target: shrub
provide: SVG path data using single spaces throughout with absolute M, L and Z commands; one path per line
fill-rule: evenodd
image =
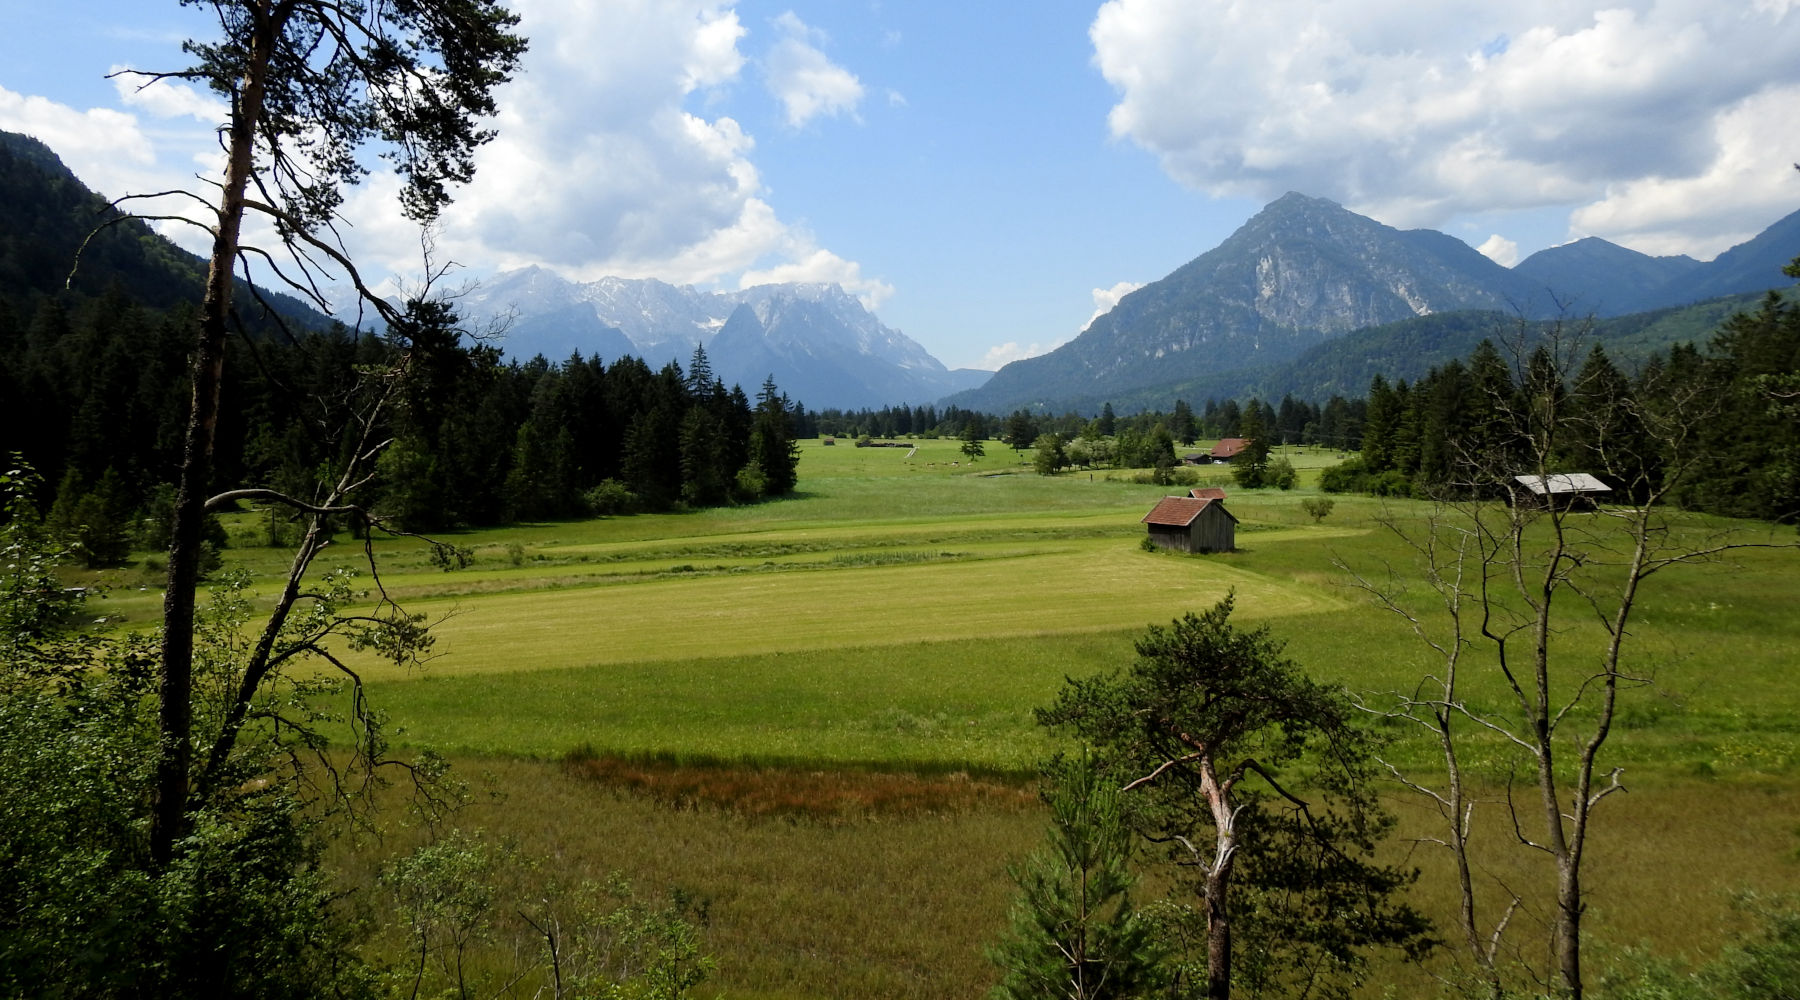
M 1352 458 L 1325 469 L 1321 475 L 1320 488 L 1326 493 L 1344 493 L 1367 492 L 1369 488 L 1369 473 L 1361 458 Z
M 1326 497 L 1310 497 L 1302 500 L 1300 505 L 1303 511 L 1317 523 L 1330 513 L 1336 503 L 1333 499 Z
M 583 496 L 583 501 L 594 516 L 612 516 L 630 513 L 637 508 L 638 498 L 624 482 L 609 478 L 590 489 Z
M 1297 484 L 1297 473 L 1290 461 L 1282 456 L 1272 460 L 1268 465 L 1263 474 L 1263 484 L 1274 486 L 1283 491 L 1290 490 Z

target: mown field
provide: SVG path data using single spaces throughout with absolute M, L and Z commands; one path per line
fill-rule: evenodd
M 1102 471 L 1040 478 L 1001 444 L 970 465 L 951 441 L 919 441 L 917 451 L 825 446 L 805 441 L 799 496 L 767 504 L 701 512 L 525 526 L 448 538 L 474 555 L 468 569 L 441 572 L 417 542 L 382 543 L 382 580 L 388 594 L 437 621 L 437 658 L 410 673 L 366 663 L 372 698 L 388 715 L 398 745 L 446 753 L 477 792 L 458 821 L 596 879 L 616 869 L 651 887 L 678 885 L 712 900 L 707 941 L 719 964 L 712 985 L 729 997 L 980 997 L 991 977 L 980 950 L 1001 928 L 1010 891 L 1004 869 L 1041 837 L 1029 779 L 1051 741 L 1031 720 L 1065 679 L 1127 664 L 1142 629 L 1236 593 L 1241 620 L 1269 624 L 1308 671 L 1368 695 L 1410 687 L 1435 663 L 1430 650 L 1354 585 L 1352 573 L 1408 585 L 1411 606 L 1430 607 L 1411 553 L 1383 521 L 1419 531 L 1426 505 L 1345 497 L 1317 524 L 1299 506 L 1332 454 L 1294 450 L 1301 490 L 1232 492 L 1240 552 L 1192 557 L 1142 551 L 1140 518 L 1166 489 Z M 1630 794 L 1609 799 L 1599 821 L 1588 926 L 1599 951 L 1645 942 L 1668 955 L 1704 956 L 1731 926 L 1732 888 L 1800 889 L 1796 758 L 1800 758 L 1800 554 L 1771 548 L 1741 550 L 1728 561 L 1675 568 L 1651 581 L 1631 644 L 1633 666 L 1656 682 L 1628 695 L 1607 766 L 1624 766 Z M 1534 859 L 1508 847 L 1501 808 L 1482 806 L 1490 878 L 1547 885 Z M 230 562 L 269 575 L 285 566 L 281 550 L 251 546 L 260 521 L 248 513 L 235 520 Z M 153 618 L 155 597 L 120 572 L 106 610 L 129 625 Z M 1680 530 L 1788 544 L 1793 530 L 1704 520 Z M 1420 903 L 1443 914 L 1452 903 L 1432 853 L 1420 846 Z M 1600 634 L 1573 614 L 1553 641 L 1567 662 L 1581 662 Z M 1508 774 L 1496 744 L 1474 743 L 1472 765 L 1499 789 Z M 1423 835 L 1428 812 L 1396 789 L 1393 800 L 1407 833 Z M 1396 729 L 1395 761 L 1426 766 L 1430 749 Z M 1469 689 L 1472 702 L 1500 706 L 1505 693 L 1491 673 Z M 1513 933 L 1530 945 L 1542 902 L 1534 895 Z M 1393 968 L 1383 977 L 1420 988 L 1419 973 Z M 330 559 L 353 566 L 361 556 L 348 545 Z M 1202 474 L 1230 488 L 1224 467 Z

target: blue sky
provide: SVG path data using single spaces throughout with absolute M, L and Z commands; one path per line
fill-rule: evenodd
M 1523 0 L 1519 2 L 1375 0 L 1159 0 L 679 2 L 672 0 L 516 0 L 534 45 L 524 73 L 504 92 L 499 140 L 483 152 L 480 175 L 443 220 L 436 246 L 467 278 L 534 263 L 579 280 L 615 274 L 724 288 L 771 280 L 836 280 L 949 365 L 989 367 L 1066 341 L 1127 288 L 1156 279 L 1217 244 L 1265 203 L 1292 189 L 1332 199 L 1394 226 L 1441 228 L 1507 264 L 1546 246 L 1593 234 L 1645 251 L 1711 257 L 1800 206 L 1800 143 L 1791 124 L 1800 100 L 1800 2 L 1796 0 Z M 87 183 L 110 195 L 167 188 L 214 169 L 216 101 L 169 84 L 136 93 L 104 79 L 113 67 L 176 68 L 181 38 L 208 30 L 204 12 L 166 2 L 0 0 L 0 127 L 45 139 Z M 346 204 L 350 248 L 367 268 L 404 284 L 420 272 L 419 237 L 391 208 L 392 183 L 377 176 Z

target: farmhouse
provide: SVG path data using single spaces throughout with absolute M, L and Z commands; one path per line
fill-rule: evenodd
M 1516 475 L 1508 491 L 1511 503 L 1515 506 L 1536 506 L 1564 510 L 1595 510 L 1600 494 L 1611 492 L 1611 488 L 1595 476 L 1584 473 L 1560 473 L 1546 476 L 1534 475 Z
M 1242 438 L 1222 438 L 1214 445 L 1209 454 L 1210 461 L 1215 464 L 1228 463 L 1247 446 L 1249 440 Z
M 1197 497 L 1193 496 L 1165 497 L 1141 521 L 1147 525 L 1149 541 L 1160 547 L 1190 553 L 1223 552 L 1234 551 L 1236 518 L 1224 508 L 1223 491 L 1217 491 L 1221 496 Z

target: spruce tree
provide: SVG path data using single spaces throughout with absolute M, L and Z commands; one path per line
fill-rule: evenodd
M 1128 867 L 1135 835 L 1124 819 L 1118 790 L 1085 756 L 1058 762 L 1058 773 L 1046 796 L 1051 820 L 1044 848 L 1008 871 L 1019 891 L 1004 938 L 988 955 L 1005 973 L 993 992 L 994 1000 L 1096 1000 L 1143 996 L 1156 984 L 1160 954 L 1151 922 L 1132 907 L 1129 894 L 1135 880 Z

